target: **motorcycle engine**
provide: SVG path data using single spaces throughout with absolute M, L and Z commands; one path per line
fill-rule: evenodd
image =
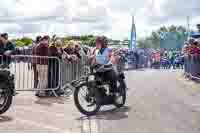
M 0 70 L 0 82 L 2 83 L 1 86 L 5 84 L 6 83 L 8 83 L 9 86 L 6 87 L 10 88 L 13 88 L 14 86 L 14 75 L 9 72 L 11 71 L 4 70 Z
M 108 95 L 109 95 L 109 92 L 110 88 L 109 90 L 110 86 L 108 84 L 104 84 L 103 87 L 104 93 Z
M 119 78 L 124 79 L 125 79 L 125 77 L 124 73 L 119 73 Z

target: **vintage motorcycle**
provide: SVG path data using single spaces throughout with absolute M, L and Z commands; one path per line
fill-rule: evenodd
M 101 75 L 104 73 L 113 69 L 113 65 L 101 65 L 95 64 L 97 65 L 90 66 L 90 71 L 88 75 L 73 83 L 74 89 L 75 87 L 74 94 L 74 101 L 76 106 L 81 113 L 87 116 L 95 115 L 100 109 L 102 105 L 109 105 L 113 104 L 114 105 L 118 108 L 123 107 L 126 101 L 126 93 L 127 87 L 125 81 L 125 77 L 123 72 L 119 72 L 117 75 L 117 89 L 113 92 L 111 94 L 111 86 L 109 82 L 104 80 Z M 82 103 L 85 102 L 86 104 Z
M 14 75 L 10 73 L 10 71 L 5 69 L 3 66 L 0 66 L 0 114 L 2 114 L 6 112 L 10 107 L 12 103 L 13 97 L 15 94 L 14 76 Z

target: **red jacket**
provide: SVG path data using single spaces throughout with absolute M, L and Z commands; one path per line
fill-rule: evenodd
M 41 41 L 36 47 L 36 52 L 35 52 L 37 56 L 48 56 L 49 54 L 48 42 L 46 41 Z M 42 58 L 44 57 L 40 57 L 35 60 L 37 60 L 37 64 L 43 65 L 47 65 L 48 63 L 48 58 L 46 57 Z
M 36 52 L 36 48 L 38 44 L 33 44 L 32 51 L 33 59 L 32 57 L 32 62 L 33 64 L 37 64 L 37 58 L 34 56 L 37 56 Z

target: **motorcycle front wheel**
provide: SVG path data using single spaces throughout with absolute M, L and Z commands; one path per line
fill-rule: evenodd
M 87 83 L 84 83 L 82 84 L 77 87 L 76 88 L 74 92 L 74 101 L 76 106 L 81 113 L 87 116 L 95 115 L 100 109 L 101 106 L 98 101 L 98 96 L 92 96 L 90 93 L 90 91 L 87 85 L 85 84 Z

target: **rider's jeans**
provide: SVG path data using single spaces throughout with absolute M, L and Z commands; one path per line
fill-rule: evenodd
M 112 93 L 115 89 L 116 91 L 117 85 L 117 75 L 114 69 L 110 71 L 104 73 L 104 78 L 106 81 L 110 81 L 111 85 L 111 91 Z

